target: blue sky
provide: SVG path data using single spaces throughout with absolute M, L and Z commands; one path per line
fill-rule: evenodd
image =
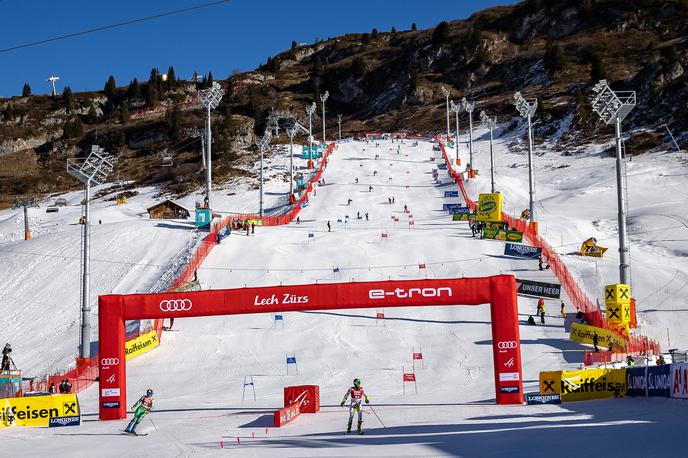
M 408 30 L 414 21 L 420 29 L 431 27 L 443 20 L 466 18 L 476 11 L 495 5 L 515 3 L 509 0 L 344 0 L 339 2 L 307 0 L 234 0 L 210 8 L 24 49 L 0 53 L 0 96 L 20 95 L 24 82 L 29 82 L 34 93 L 48 93 L 50 88 L 45 79 L 52 74 L 60 76 L 59 88 L 69 84 L 74 91 L 102 89 L 108 76 L 113 74 L 119 86 L 127 84 L 135 77 L 145 81 L 154 65 L 164 72 L 172 64 L 178 77 L 190 78 L 195 70 L 202 74 L 211 70 L 215 78 L 226 78 L 234 69 L 253 70 L 268 57 L 288 48 L 292 41 L 311 43 L 316 39 L 356 32 L 367 32 L 374 27 L 387 32 L 393 25 L 399 30 Z M 38 0 L 0 0 L 0 49 L 203 3 L 208 0 L 168 0 L 162 1 L 140 0 L 65 0 L 61 2 Z

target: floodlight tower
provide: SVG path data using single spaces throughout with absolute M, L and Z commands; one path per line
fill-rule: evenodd
M 461 109 L 461 106 L 457 104 L 452 100 L 450 103 L 450 109 L 455 113 L 456 131 L 455 145 L 456 155 L 456 162 L 458 165 L 459 155 L 459 113 Z
M 534 201 L 535 197 L 534 180 L 534 174 L 532 161 L 533 151 L 532 128 L 532 118 L 538 106 L 537 99 L 526 100 L 519 91 L 514 94 L 514 99 L 517 110 L 521 116 L 527 118 L 528 126 L 528 156 L 529 178 L 529 217 L 530 221 L 529 228 L 533 233 L 537 233 L 538 226 L 537 226 Z
M 446 99 L 446 121 L 447 129 L 446 139 L 448 142 L 450 134 L 450 133 L 449 106 L 449 101 L 450 91 L 448 90 L 444 87 L 440 88 Z
M 326 101 L 329 97 L 329 91 L 325 91 L 325 93 L 320 95 L 320 99 L 322 103 L 322 119 L 323 139 L 323 143 L 326 143 L 326 139 L 325 120 L 325 103 Z
M 312 125 L 312 116 L 317 108 L 317 107 L 314 101 L 312 104 L 306 107 L 306 112 L 308 116 L 309 120 L 309 160 L 308 167 L 312 169 L 312 150 L 313 146 Z
M 56 89 L 55 82 L 61 79 L 60 78 L 59 76 L 51 75 L 46 81 L 50 82 L 52 85 L 52 96 L 55 97 L 56 95 Z
M 342 116 L 340 113 L 338 116 L 338 138 L 340 142 L 342 138 L 341 124 L 342 126 Z
M 469 117 L 469 169 L 472 170 L 473 168 L 473 146 L 472 123 L 472 113 L 475 107 L 475 102 L 468 102 L 466 98 L 464 97 L 461 102 L 462 108 L 468 113 Z
M 264 206 L 263 201 L 264 203 L 263 195 L 264 197 L 264 175 L 263 168 L 264 152 L 267 148 L 272 138 L 272 134 L 270 130 L 266 128 L 263 138 L 256 139 L 256 145 L 259 147 L 261 155 L 260 162 L 260 192 L 259 213 L 260 217 L 263 217 Z
M 90 233 L 89 229 L 90 203 L 90 191 L 91 185 L 100 185 L 105 183 L 108 175 L 114 170 L 114 158 L 97 145 L 92 145 L 91 151 L 87 159 L 67 159 L 67 172 L 80 181 L 85 184 L 84 205 L 82 220 L 83 225 L 82 234 L 82 281 L 81 314 L 80 358 L 90 358 L 90 294 L 89 286 L 90 272 Z
M 496 126 L 497 121 L 496 117 L 490 118 L 484 111 L 480 111 L 480 116 L 481 122 L 489 128 L 490 134 L 490 153 L 491 175 L 491 193 L 495 194 L 494 164 L 493 138 L 493 130 Z
M 623 171 L 623 164 L 621 123 L 624 119 L 636 105 L 636 91 L 623 91 L 615 92 L 609 86 L 606 80 L 600 80 L 593 88 L 592 108 L 606 125 L 615 124 L 616 146 L 616 167 L 618 214 L 618 227 L 620 263 L 619 263 L 620 283 L 630 284 L 629 246 L 627 236 L 626 203 L 624 199 L 626 192 L 626 181 Z
M 206 144 L 206 202 L 207 208 L 211 208 L 212 167 L 211 162 L 212 137 L 211 128 L 211 110 L 217 108 L 225 92 L 217 82 L 213 82 L 212 87 L 198 91 L 198 96 L 202 104 L 207 110 L 207 129 L 205 138 Z

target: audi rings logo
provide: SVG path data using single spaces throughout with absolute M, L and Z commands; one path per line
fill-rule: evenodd
M 168 312 L 183 311 L 187 311 L 192 309 L 192 304 L 191 300 L 187 299 L 176 299 L 172 300 L 165 300 L 161 301 L 159 306 L 161 311 Z
M 119 364 L 119 359 L 117 358 L 102 358 L 100 362 L 101 364 L 101 366 L 115 366 Z
M 513 349 L 517 348 L 517 342 L 515 341 L 500 341 L 497 346 L 500 351 L 504 350 Z

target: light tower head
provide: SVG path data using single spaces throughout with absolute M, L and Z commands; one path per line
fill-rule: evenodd
M 450 102 L 450 110 L 454 112 L 455 113 L 459 113 L 461 109 L 461 105 L 460 104 L 456 104 L 453 100 L 451 101 Z
M 441 87 L 442 92 L 446 99 L 447 98 L 450 96 L 450 91 L 443 86 L 444 87 Z
M 635 91 L 625 91 L 615 92 L 609 86 L 606 80 L 600 80 L 593 88 L 593 93 L 592 104 L 593 110 L 602 120 L 606 124 L 611 124 L 617 120 L 622 121 L 630 112 L 636 104 L 636 95 Z
M 514 102 L 517 110 L 521 116 L 525 118 L 533 116 L 537 109 L 538 104 L 537 99 L 531 99 L 530 102 L 524 98 L 520 92 L 516 92 L 514 95 Z
M 266 130 L 263 137 L 259 138 L 256 139 L 256 144 L 260 150 L 265 150 L 271 141 L 272 139 L 272 134 L 270 130 L 266 128 Z
M 481 111 L 480 114 L 480 119 L 482 123 L 486 125 L 489 129 L 493 129 L 496 125 L 496 117 L 492 118 L 489 117 L 485 112 L 486 111 Z
M 312 116 L 312 114 L 316 111 L 317 107 L 316 103 L 314 101 L 311 105 L 307 105 L 306 108 L 306 112 L 308 116 Z
M 466 97 L 463 97 L 461 101 L 461 105 L 466 112 L 472 113 L 475 107 L 475 102 L 471 102 L 467 101 Z
M 205 108 L 215 109 L 219 104 L 222 98 L 225 93 L 219 83 L 214 82 L 210 88 L 204 89 L 198 91 L 198 96 L 201 103 Z
M 329 97 L 329 91 L 326 90 L 325 93 L 324 93 L 320 95 L 320 100 L 322 101 L 323 105 Z

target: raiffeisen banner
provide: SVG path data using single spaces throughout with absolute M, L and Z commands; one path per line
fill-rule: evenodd
M 14 398 L 0 399 L 0 428 L 14 425 L 21 426 L 55 427 L 80 425 L 80 408 L 76 394 L 33 396 Z
M 150 332 L 143 334 L 136 338 L 126 342 L 125 349 L 126 361 L 134 357 L 147 352 L 156 347 L 159 346 L 159 341 L 157 333 L 155 330 L 151 330 Z

